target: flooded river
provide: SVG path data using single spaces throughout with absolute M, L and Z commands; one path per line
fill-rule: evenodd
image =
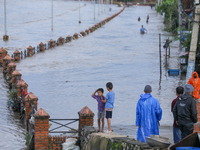
M 114 130 L 130 129 L 129 134 L 135 135 L 135 128 L 136 104 L 142 93 L 146 84 L 150 84 L 153 89 L 152 95 L 159 100 L 163 113 L 163 117 L 161 123 L 161 128 L 168 129 L 167 132 L 171 131 L 170 126 L 172 126 L 173 118 L 171 111 L 171 101 L 176 97 L 175 92 L 175 88 L 183 83 L 179 76 L 172 77 L 168 76 L 167 71 L 168 68 L 174 69 L 179 68 L 178 61 L 178 56 L 179 52 L 178 47 L 178 42 L 171 43 L 171 56 L 167 63 L 164 62 L 164 52 L 162 49 L 162 75 L 160 78 L 158 44 L 159 46 L 159 33 L 162 33 L 162 46 L 169 35 L 164 31 L 163 16 L 157 15 L 156 11 L 148 7 L 142 6 L 126 8 L 122 13 L 104 26 L 88 36 L 52 49 L 46 51 L 25 59 L 16 64 L 18 72 L 22 73 L 22 79 L 28 83 L 28 92 L 33 92 L 38 98 L 38 108 L 42 108 L 49 114 L 51 118 L 78 118 L 77 112 L 87 105 L 96 115 L 97 111 L 97 102 L 90 96 L 96 89 L 102 87 L 107 94 L 105 86 L 108 81 L 113 82 L 116 95 L 115 106 L 113 113 L 112 125 L 114 126 Z M 78 25 L 78 2 L 64 1 L 56 1 L 54 11 L 54 29 L 51 33 L 51 27 L 50 10 L 51 4 L 49 0 L 37 1 L 30 1 L 26 0 L 14 1 L 8 0 L 8 32 L 10 39 L 8 42 L 3 42 L 2 37 L 4 33 L 3 26 L 3 15 L 0 16 L 0 47 L 5 47 L 11 55 L 15 49 L 23 50 L 30 45 L 36 46 L 41 42 L 46 42 L 52 39 L 56 40 L 60 36 L 65 37 L 89 28 L 96 23 L 117 12 L 123 8 L 112 6 L 112 12 L 107 11 L 98 16 L 98 6 L 96 3 L 96 20 L 93 19 L 93 4 L 89 2 L 81 2 L 81 18 L 82 24 Z M 0 132 L 1 137 L 0 144 L 0 149 L 9 149 L 15 146 L 19 149 L 24 147 L 24 129 L 18 118 L 15 114 L 9 111 L 6 103 L 8 90 L 1 73 L 0 75 L 1 89 L 0 93 L 1 109 L 0 119 L 1 123 Z M 139 30 L 142 24 L 148 30 L 147 34 L 140 35 Z M 148 13 L 150 17 L 149 23 L 146 25 L 146 17 Z M 136 21 L 140 15 L 141 21 Z M 4 5 L 2 0 L 1 0 L 0 6 Z M 95 126 L 97 126 L 96 118 L 95 114 Z M 0 9 L 2 15 L 4 9 Z

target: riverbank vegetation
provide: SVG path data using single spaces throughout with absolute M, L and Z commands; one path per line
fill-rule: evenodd
M 170 32 L 176 32 L 176 31 L 178 27 L 178 4 L 177 0 L 163 0 L 163 1 L 162 5 L 157 6 L 157 12 L 163 14 L 164 14 L 164 22 L 166 25 L 166 30 Z
M 17 99 L 17 90 L 15 88 L 13 91 L 9 92 L 8 97 L 8 101 L 7 102 L 8 106 L 11 106 L 11 103 L 12 101 Z

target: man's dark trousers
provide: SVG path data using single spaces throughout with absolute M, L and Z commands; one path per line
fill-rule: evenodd
M 190 124 L 183 125 L 179 125 L 179 127 L 181 131 L 181 137 L 182 139 L 189 135 L 193 133 L 194 128 L 193 123 L 188 123 Z

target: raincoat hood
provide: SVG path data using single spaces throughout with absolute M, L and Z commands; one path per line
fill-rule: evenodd
M 191 84 L 194 88 L 194 92 L 193 96 L 195 99 L 199 99 L 199 95 L 200 85 L 200 80 L 197 72 L 196 71 L 192 73 L 192 77 L 189 79 L 188 84 Z M 195 73 L 197 78 L 194 78 L 194 77 Z
M 192 78 L 194 78 L 195 73 L 197 78 L 198 78 L 198 73 L 196 71 L 192 73 Z
M 140 96 L 140 100 L 144 100 L 144 101 L 153 96 L 149 93 L 145 93 L 147 94 L 141 94 Z

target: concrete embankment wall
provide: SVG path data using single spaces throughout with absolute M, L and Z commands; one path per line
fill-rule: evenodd
M 82 130 L 83 134 L 82 133 L 81 144 L 81 148 L 84 150 L 124 150 L 145 150 L 167 150 L 167 148 L 153 147 L 155 148 L 150 147 L 147 143 L 143 143 L 135 140 L 135 139 L 127 137 L 123 135 L 119 135 L 114 133 L 96 133 L 94 127 L 90 126 L 84 126 Z

